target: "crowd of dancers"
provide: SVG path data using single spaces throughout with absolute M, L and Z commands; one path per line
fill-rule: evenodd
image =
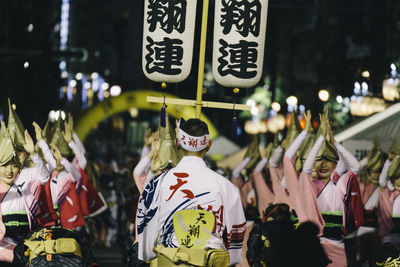
M 388 152 L 381 150 L 378 138 L 364 160 L 359 161 L 339 143 L 335 141 L 327 107 L 319 116 L 320 122 L 317 130 L 312 127 L 310 110 L 305 113 L 305 127 L 301 129 L 296 112 L 292 113 L 290 125 L 283 140 L 279 142 L 277 137 L 261 149 L 256 136 L 252 141 L 241 163 L 232 171 L 225 171 L 225 175 L 237 188 L 240 194 L 241 203 L 246 216 L 247 224 L 243 245 L 241 262 L 237 266 L 397 266 L 400 262 L 400 202 L 400 151 L 395 139 Z M 152 179 L 176 166 L 182 156 L 174 141 L 180 135 L 167 123 L 167 127 L 161 127 L 154 133 L 148 132 L 146 138 L 147 142 L 142 152 L 142 156 L 133 173 L 136 184 L 141 194 Z M 136 264 L 147 264 L 138 260 Z
M 319 117 L 319 129 L 313 129 L 310 110 L 305 113 L 305 126 L 301 129 L 296 112 L 292 113 L 290 124 L 283 139 L 279 142 L 278 135 L 262 149 L 255 135 L 241 162 L 232 170 L 216 170 L 212 174 L 200 160 L 211 145 L 207 129 L 199 135 L 191 135 L 189 124 L 181 119 L 174 128 L 167 117 L 156 131 L 147 130 L 140 159 L 133 169 L 133 180 L 138 194 L 126 208 L 131 238 L 123 252 L 124 261 L 130 266 L 157 266 L 154 258 L 165 252 L 169 245 L 176 247 L 172 213 L 168 212 L 164 222 L 171 220 L 166 234 L 158 222 L 151 226 L 153 215 L 164 216 L 160 209 L 181 192 L 183 204 L 190 200 L 196 209 L 211 211 L 215 222 L 212 233 L 223 241 L 223 250 L 229 250 L 229 257 L 216 248 L 213 253 L 222 259 L 223 265 L 252 266 L 397 266 L 400 262 L 400 150 L 395 139 L 388 151 L 382 151 L 377 138 L 365 159 L 359 161 L 335 139 L 329 117 L 329 110 L 327 107 Z M 32 123 L 36 141 L 30 136 L 9 101 L 9 114 L 7 124 L 1 121 L 0 140 L 0 263 L 16 266 L 98 266 L 88 241 L 88 220 L 111 209 L 93 184 L 99 182 L 90 178 L 92 170 L 85 155 L 85 148 L 74 131 L 72 116 L 46 124 L 42 129 L 36 122 Z M 220 187 L 223 197 L 221 206 L 213 204 L 218 195 L 205 197 L 206 193 L 194 194 L 205 183 L 210 187 Z M 160 195 L 171 192 L 163 202 L 154 202 L 159 190 Z M 169 178 L 172 184 L 163 192 L 156 184 L 165 183 Z M 184 179 L 191 176 L 202 182 L 192 184 Z
M 85 157 L 85 149 L 73 129 L 73 120 L 71 116 L 64 120 L 60 117 L 55 123 L 47 122 L 42 130 L 36 122 L 32 123 L 36 136 L 36 144 L 23 126 L 9 99 L 9 113 L 7 125 L 4 121 L 1 122 L 0 139 L 0 199 L 1 203 L 0 230 L 0 259 L 2 266 L 8 264 L 15 266 L 98 266 L 87 239 L 86 220 L 101 213 L 107 209 L 107 205 L 103 197 L 95 188 L 90 180 L 86 171 L 88 162 Z

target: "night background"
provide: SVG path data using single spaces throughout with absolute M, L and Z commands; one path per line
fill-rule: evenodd
M 143 1 L 82 1 L 69 1 L 66 51 L 60 51 L 61 7 L 63 1 L 2 1 L 0 11 L 0 69 L 1 99 L 0 112 L 5 119 L 8 113 L 6 102 L 8 96 L 18 107 L 17 111 L 26 126 L 34 120 L 44 124 L 51 109 L 61 109 L 72 112 L 77 120 L 83 111 L 81 90 L 77 90 L 70 100 L 66 94 L 60 93 L 60 87 L 67 85 L 68 79 L 79 73 L 87 75 L 96 72 L 111 86 L 115 84 L 120 86 L 123 92 L 140 89 L 161 91 L 160 84 L 152 82 L 143 75 L 141 63 L 143 15 Z M 285 113 L 286 97 L 294 94 L 298 99 L 298 103 L 313 111 L 314 116 L 321 111 L 324 103 L 318 99 L 318 90 L 325 89 L 329 90 L 332 100 L 337 94 L 347 98 L 353 95 L 354 82 L 368 82 L 368 95 L 382 97 L 382 80 L 390 74 L 390 64 L 399 60 L 400 22 L 400 3 L 394 0 L 356 1 L 280 1 L 270 0 L 269 5 L 263 76 L 258 85 L 268 89 L 270 99 L 282 105 L 281 113 Z M 195 99 L 197 78 L 199 41 L 202 5 L 200 0 L 198 4 L 194 52 L 191 74 L 185 81 L 168 87 L 167 91 L 183 98 Z M 225 88 L 212 81 L 204 84 L 208 92 L 202 96 L 204 100 L 223 101 L 241 101 L 252 94 L 257 86 L 241 90 L 239 97 L 232 97 L 232 88 Z M 202 109 L 219 126 L 219 132 L 229 136 L 232 111 Z M 211 62 L 212 52 L 213 0 L 210 5 L 207 41 L 206 64 Z M 138 120 L 146 120 L 155 115 L 144 111 L 139 114 Z M 61 60 L 65 60 L 68 76 L 63 76 L 59 66 Z M 350 115 L 341 126 L 359 119 Z M 364 78 L 361 74 L 366 70 L 370 72 L 370 78 Z M 243 145 L 246 141 L 242 137 L 237 141 Z M 83 57 L 82 49 L 87 50 L 87 58 Z M 94 96 L 93 104 L 100 100 Z M 29 67 L 24 66 L 24 62 L 29 62 Z

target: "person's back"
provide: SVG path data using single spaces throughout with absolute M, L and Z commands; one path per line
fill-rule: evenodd
M 215 230 L 208 243 L 207 247 L 218 248 L 224 248 L 222 237 L 225 225 L 230 223 L 230 217 L 239 217 L 244 224 L 245 220 L 242 209 L 238 190 L 230 181 L 208 168 L 205 163 L 200 157 L 190 156 L 185 156 L 176 167 L 170 170 L 165 176 L 162 183 L 160 209 L 161 211 L 159 219 L 160 225 L 161 243 L 165 246 L 179 246 L 173 231 L 173 213 L 179 210 L 194 209 L 199 209 L 209 211 L 213 213 L 215 217 Z M 236 225 L 234 229 L 227 229 L 228 234 L 232 231 L 240 231 L 244 233 L 244 225 Z M 233 237 L 230 242 L 230 246 L 234 246 L 241 245 L 242 239 L 238 240 Z
M 215 218 L 214 228 L 205 248 L 212 249 L 229 250 L 230 264 L 238 263 L 241 258 L 241 250 L 245 228 L 245 219 L 238 190 L 230 181 L 208 168 L 203 159 L 211 144 L 208 135 L 207 124 L 197 119 L 191 119 L 185 122 L 180 122 L 177 144 L 185 155 L 176 167 L 156 177 L 147 184 L 139 204 L 138 212 L 139 258 L 146 260 L 154 259 L 156 255 L 152 249 L 158 245 L 162 245 L 162 248 L 170 248 L 185 247 L 185 240 L 178 240 L 175 233 L 173 217 L 175 213 L 181 210 L 203 210 L 211 212 Z M 225 229 L 227 234 L 225 243 L 223 237 Z

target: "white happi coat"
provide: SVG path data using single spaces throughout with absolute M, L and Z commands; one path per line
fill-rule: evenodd
M 184 156 L 176 167 L 152 179 L 146 186 L 139 203 L 137 216 L 138 220 L 139 248 L 139 258 L 146 261 L 157 257 L 152 248 L 160 244 L 169 247 L 180 247 L 173 226 L 173 214 L 178 210 L 198 209 L 207 210 L 213 213 L 215 217 L 215 228 L 205 248 L 228 249 L 230 256 L 230 264 L 239 263 L 241 258 L 241 251 L 246 222 L 238 189 L 227 179 L 208 168 L 201 157 L 191 156 Z M 225 228 L 227 232 L 227 241 L 224 245 L 222 237 Z

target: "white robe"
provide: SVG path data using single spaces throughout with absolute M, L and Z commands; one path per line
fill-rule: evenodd
M 245 229 L 246 221 L 243 210 L 238 189 L 229 180 L 208 168 L 205 163 L 200 157 L 192 156 L 184 156 L 176 167 L 152 179 L 146 186 L 139 203 L 137 216 L 138 220 L 139 248 L 139 259 L 148 261 L 156 257 L 153 248 L 158 244 L 162 244 L 167 247 L 179 247 L 179 243 L 176 237 L 173 226 L 173 215 L 177 210 L 198 209 L 207 210 L 214 213 L 216 221 L 216 230 L 211 236 L 205 248 L 228 249 L 230 256 L 230 264 L 240 263 L 241 257 L 241 251 Z M 225 245 L 221 236 L 226 228 L 228 241 Z M 188 176 L 184 178 L 177 177 L 184 172 Z

